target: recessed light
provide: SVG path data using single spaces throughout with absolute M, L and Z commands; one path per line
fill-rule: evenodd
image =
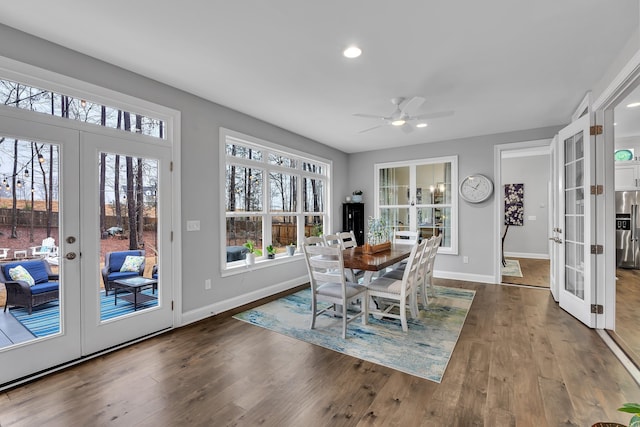
M 638 107 L 640 106 L 640 102 L 633 102 L 635 103 L 631 103 L 626 106 L 629 108 L 633 108 Z
M 343 55 L 347 58 L 351 59 L 356 58 L 360 56 L 362 52 L 361 49 L 356 46 L 350 46 L 343 51 Z
M 427 127 L 427 123 L 419 123 L 415 126 L 418 128 L 423 128 Z
M 392 125 L 395 126 L 401 126 L 405 124 L 406 123 L 405 120 L 399 119 L 391 122 Z

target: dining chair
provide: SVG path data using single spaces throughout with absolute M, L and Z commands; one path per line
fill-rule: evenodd
M 418 232 L 414 231 L 404 230 L 394 230 L 393 238 L 392 243 L 395 244 L 415 244 L 418 240 Z
M 425 280 L 431 247 L 432 239 L 423 239 L 417 246 L 416 260 L 415 263 L 417 265 L 415 275 L 414 285 L 410 297 L 410 302 L 413 312 L 417 313 L 419 309 L 418 306 L 418 295 L 417 295 L 419 288 L 422 292 L 422 286 Z M 401 280 L 403 278 L 407 263 L 404 263 L 381 276 L 397 280 Z
M 378 299 L 378 303 L 381 307 L 370 307 L 368 313 L 377 316 L 399 319 L 404 332 L 408 332 L 407 315 L 407 309 L 410 310 L 412 317 L 417 317 L 418 313 L 414 304 L 411 303 L 412 294 L 415 283 L 415 277 L 418 266 L 418 245 L 414 245 L 409 256 L 406 267 L 403 273 L 402 279 L 397 279 L 390 277 L 380 277 L 367 284 L 368 292 L 368 296 Z M 391 311 L 397 309 L 398 313 Z
M 325 246 L 335 247 L 339 247 L 342 248 L 342 244 L 340 239 L 337 234 L 323 234 L 322 238 L 324 242 Z
M 439 235 L 432 238 L 433 240 L 430 251 L 428 261 L 426 267 L 426 271 L 423 278 L 420 291 L 422 295 L 424 305 L 427 306 L 428 302 L 427 289 L 429 289 L 432 297 L 435 297 L 435 289 L 433 285 L 433 276 L 435 260 L 443 237 L 440 233 Z
M 347 281 L 343 273 L 344 265 L 342 250 L 339 246 L 315 246 L 303 244 L 303 250 L 309 275 L 311 291 L 311 303 L 312 317 L 310 329 L 314 329 L 317 316 L 327 313 L 342 317 L 342 337 L 346 339 L 347 324 L 361 316 L 363 324 L 368 324 L 368 308 L 367 287 Z M 330 303 L 330 306 L 318 310 L 317 304 L 322 302 Z M 359 307 L 359 312 L 354 313 L 353 308 Z
M 355 235 L 353 231 L 347 232 L 337 232 L 336 234 L 341 244 L 343 250 L 352 248 L 357 247 L 357 241 Z M 364 271 L 362 270 L 347 268 L 345 268 L 345 273 L 350 281 L 357 283 L 360 278 L 364 276 Z
M 325 245 L 324 240 L 321 236 L 309 236 L 304 238 L 304 244 L 307 245 L 319 246 L 323 246 Z

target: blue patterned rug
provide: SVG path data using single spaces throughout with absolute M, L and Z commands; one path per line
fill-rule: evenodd
M 361 319 L 356 320 L 348 325 L 347 339 L 343 341 L 341 333 L 341 319 L 328 316 L 318 316 L 314 330 L 309 329 L 311 317 L 310 306 L 310 290 L 306 289 L 234 316 L 237 319 L 304 341 L 439 383 L 441 381 L 475 295 L 475 291 L 470 290 L 435 286 L 436 298 L 431 298 L 428 309 L 421 309 L 419 318 L 408 320 L 408 333 L 402 332 L 399 320 L 387 319 L 378 320 L 370 316 L 368 325 L 362 325 Z
M 10 313 L 36 337 L 42 337 L 60 332 L 59 315 L 59 308 L 58 301 L 54 301 L 33 308 L 31 316 L 29 315 L 27 309 L 15 307 L 9 309 Z M 134 312 L 134 308 L 133 304 L 123 300 L 118 299 L 117 305 L 114 305 L 114 297 L 112 291 L 107 297 L 101 290 L 101 320 L 106 320 L 123 315 Z M 158 301 L 154 300 L 142 304 L 138 304 L 138 311 L 144 308 L 155 307 Z M 146 290 L 142 292 L 151 294 L 151 290 Z M 119 292 L 118 296 L 127 294 Z

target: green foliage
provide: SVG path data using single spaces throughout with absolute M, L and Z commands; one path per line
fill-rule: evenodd
M 356 195 L 362 195 L 363 193 L 363 191 L 361 190 L 356 190 L 351 194 Z
M 311 233 L 314 236 L 321 237 L 323 234 L 323 228 L 322 224 L 314 224 Z
M 640 427 L 640 404 L 634 403 L 626 403 L 620 408 L 618 408 L 618 411 L 629 413 L 633 414 L 628 427 Z
M 276 250 L 272 245 L 268 245 L 266 248 L 267 253 L 270 254 L 276 254 Z
M 248 240 L 243 246 L 247 248 L 249 253 L 250 253 L 254 254 L 258 256 L 262 256 L 262 251 L 259 249 L 255 247 L 255 242 L 251 240 Z

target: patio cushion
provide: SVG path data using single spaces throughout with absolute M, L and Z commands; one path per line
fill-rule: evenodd
M 35 282 L 33 278 L 25 268 L 20 265 L 14 267 L 9 269 L 9 275 L 12 280 L 17 281 L 23 281 L 27 283 L 31 287 L 35 285 Z
M 9 274 L 10 269 L 20 265 L 25 268 L 34 279 L 35 284 L 48 282 L 49 280 L 48 273 L 45 265 L 43 261 L 39 260 L 33 260 L 29 261 L 21 261 L 8 263 L 3 265 L 3 272 L 6 277 L 11 277 L 10 272 Z
M 113 281 L 126 278 L 139 276 L 139 275 L 137 271 L 135 272 L 113 272 L 108 275 L 108 279 L 109 281 Z
M 109 270 L 113 272 L 114 271 L 119 271 L 124 263 L 127 256 L 140 256 L 142 251 L 136 250 L 131 250 L 129 251 L 124 251 L 112 252 L 109 257 Z
M 31 290 L 32 294 L 37 294 L 52 291 L 57 290 L 59 286 L 59 282 L 47 282 L 45 283 L 40 283 L 35 285 L 31 287 Z

